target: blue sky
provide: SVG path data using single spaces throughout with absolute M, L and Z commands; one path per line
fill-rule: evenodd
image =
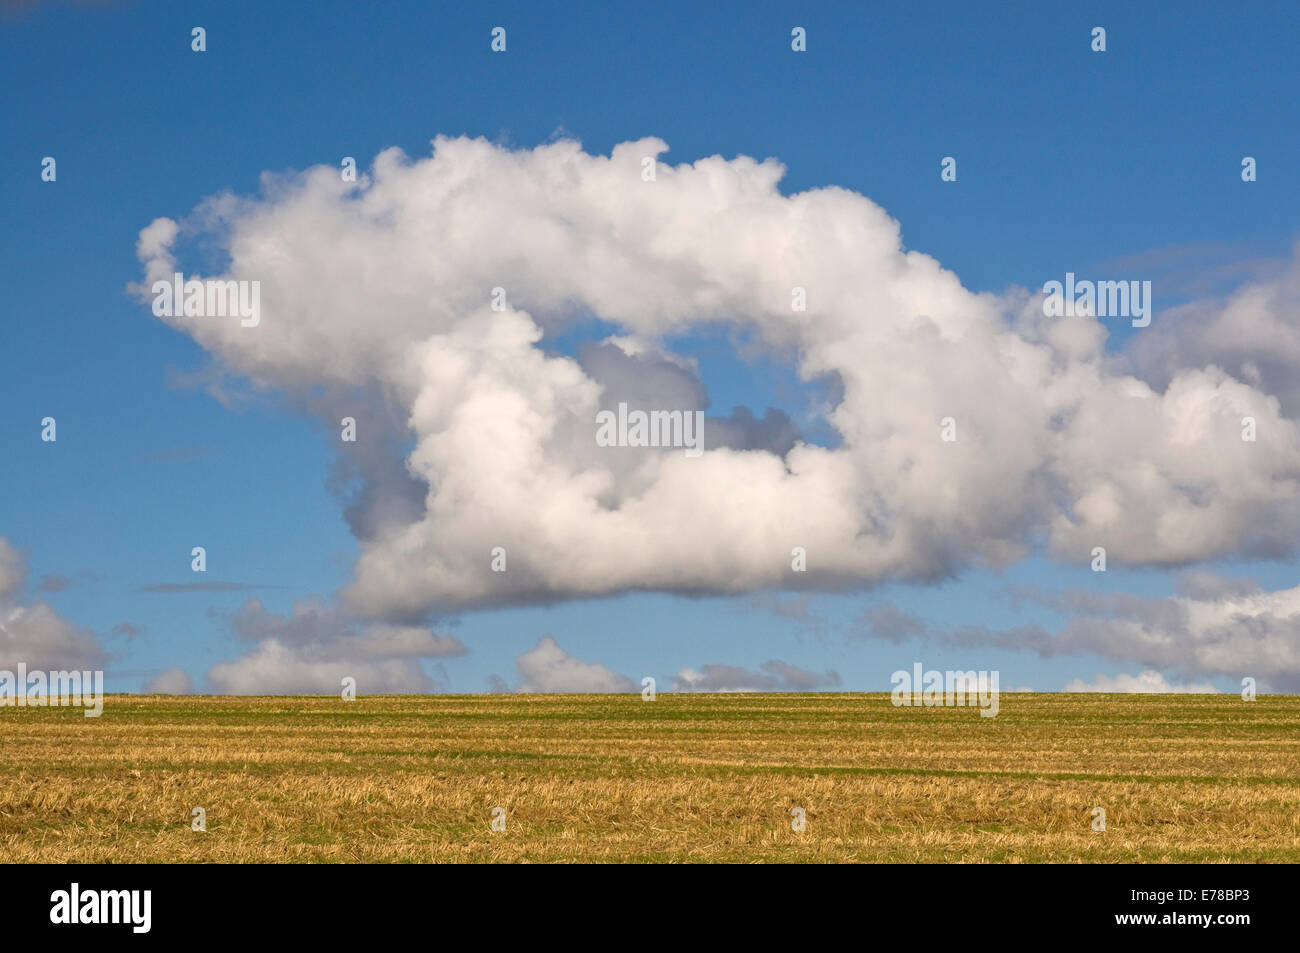
M 1228 284 L 1276 269 L 1298 237 L 1300 132 L 1288 106 L 1300 101 L 1293 45 L 1300 14 L 1294 3 L 1254 3 L 1248 13 L 1208 3 L 1080 4 L 714 4 L 498 3 L 472 9 L 397 1 L 372 10 L 325 0 L 313 5 L 132 2 L 91 5 L 36 3 L 0 15 L 4 310 L 0 352 L 0 533 L 27 556 L 28 592 L 99 636 L 113 653 L 108 690 L 135 690 L 159 671 L 181 666 L 199 681 L 210 666 L 241 653 L 227 617 L 252 596 L 281 613 L 302 597 L 328 597 L 349 582 L 358 547 L 325 483 L 335 454 L 333 434 L 273 399 L 231 409 L 194 381 L 211 363 L 196 341 L 156 319 L 125 291 L 141 274 L 134 247 L 140 230 L 158 216 L 180 217 L 213 193 L 257 194 L 260 175 L 356 158 L 363 167 L 390 145 L 424 157 L 434 135 L 468 135 L 523 149 L 569 135 L 593 155 L 650 135 L 668 142 L 667 163 L 741 154 L 783 162 L 783 194 L 832 185 L 864 194 L 900 222 L 905 246 L 932 255 L 974 292 L 1036 287 L 1067 272 L 1095 273 L 1155 252 L 1211 268 L 1245 263 Z M 493 673 L 515 682 L 514 659 L 549 632 L 572 656 L 667 685 L 678 671 L 716 662 L 756 669 L 769 658 L 840 675 L 845 689 L 886 690 L 889 673 L 918 659 L 937 666 L 1000 668 L 1004 683 L 1054 691 L 1072 679 L 1141 667 L 1091 656 L 1058 658 L 856 638 L 860 613 L 885 600 L 940 626 L 1059 625 L 1066 617 L 1041 606 L 1012 607 L 1002 593 L 1010 584 L 1167 596 L 1178 574 L 1161 568 L 1082 573 L 1039 554 L 1002 571 L 970 570 L 937 586 L 895 582 L 809 598 L 806 617 L 769 611 L 762 595 L 692 598 L 649 592 L 533 607 L 475 609 L 437 618 L 434 626 L 463 640 L 470 654 L 441 661 L 441 687 L 482 692 Z M 785 408 L 815 440 L 820 423 L 799 414 L 807 394 L 790 367 L 738 358 L 725 337 L 698 332 L 673 343 L 698 359 L 712 410 Z M 1293 559 L 1207 562 L 1200 568 L 1251 576 L 1268 590 L 1295 585 Z M 152 593 L 147 586 L 192 583 L 189 550 L 207 548 L 209 579 L 266 588 Z M 1162 306 L 1197 298 L 1183 268 L 1154 274 Z M 571 353 L 596 331 L 581 329 L 551 345 Z M 508 28 L 508 53 L 489 52 L 490 28 Z M 940 182 L 940 157 L 958 158 L 958 182 Z M 57 443 L 38 440 L 42 417 L 58 419 Z M 791 53 L 791 27 L 807 28 L 808 52 Z M 40 181 L 41 157 L 57 157 L 57 182 Z M 1257 157 L 1259 181 L 1240 181 L 1244 155 Z M 190 51 L 191 27 L 207 29 L 207 53 Z M 1089 30 L 1107 28 L 1106 53 L 1089 49 Z M 1107 346 L 1120 351 L 1133 332 L 1119 324 Z M 37 592 L 44 577 L 67 577 L 65 587 Z M 111 632 L 122 621 L 142 630 L 131 639 Z

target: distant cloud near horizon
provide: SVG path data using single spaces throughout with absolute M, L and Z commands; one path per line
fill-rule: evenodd
M 1148 670 L 1135 675 L 1119 674 L 1114 677 L 1098 674 L 1092 683 L 1087 683 L 1080 679 L 1074 679 L 1061 690 L 1065 692 L 1130 693 L 1153 693 L 1157 694 L 1174 693 L 1217 694 L 1217 689 L 1210 683 L 1176 685 L 1168 683 L 1162 673 L 1154 670 Z
M 515 661 L 521 680 L 515 691 L 521 693 L 615 693 L 639 691 L 639 685 L 632 680 L 599 664 L 583 662 L 563 650 L 551 635 L 543 635 L 533 649 L 518 656 Z M 493 683 L 494 690 L 505 689 L 505 683 L 498 678 Z
M 142 693 L 149 694 L 185 695 L 194 693 L 194 684 L 187 672 L 180 668 L 173 668 L 159 674 L 148 682 L 142 688 Z
M 1032 601 L 1071 616 L 1056 632 L 1035 623 L 1005 629 L 973 624 L 932 626 L 885 600 L 862 613 L 858 635 L 897 643 L 910 639 L 950 647 L 1033 652 L 1044 658 L 1094 655 L 1114 661 L 1156 666 L 1195 676 L 1255 677 L 1266 681 L 1271 690 L 1300 690 L 1300 586 L 1276 591 L 1263 590 L 1249 580 L 1229 579 L 1202 572 L 1183 577 L 1181 594 L 1168 597 L 1150 597 L 1076 589 L 1057 593 L 1026 586 L 1009 592 L 1015 599 Z
M 207 683 L 218 694 L 339 694 L 343 677 L 355 678 L 357 694 L 429 693 L 438 685 L 420 664 L 422 659 L 440 659 L 467 654 L 467 647 L 453 636 L 439 634 L 421 626 L 366 623 L 353 618 L 339 608 L 311 600 L 298 600 L 286 616 L 268 611 L 258 599 L 251 599 L 229 618 L 232 628 L 241 641 L 254 644 L 252 649 L 236 659 L 216 664 L 207 671 Z
M 27 576 L 27 566 L 24 557 L 6 538 L 0 536 L 0 669 L 15 671 L 21 662 L 31 670 L 101 670 L 111 658 L 92 633 L 64 618 L 43 602 L 35 602 L 29 605 L 22 605 L 15 599 Z
M 842 680 L 838 672 L 831 670 L 819 674 L 776 659 L 764 662 L 757 673 L 738 666 L 717 663 L 702 665 L 699 669 L 687 668 L 679 672 L 673 679 L 673 692 L 793 692 L 822 690 L 841 687 Z

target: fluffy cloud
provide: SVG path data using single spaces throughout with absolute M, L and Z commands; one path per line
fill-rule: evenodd
M 761 672 L 753 672 L 742 667 L 724 664 L 707 664 L 698 669 L 684 669 L 675 676 L 673 683 L 674 692 L 803 692 L 838 687 L 842 684 L 841 676 L 834 670 L 819 674 L 779 660 L 769 660 L 760 666 Z
M 94 670 L 102 668 L 108 660 L 108 656 L 92 633 L 63 618 L 45 603 L 37 602 L 30 605 L 20 605 L 14 600 L 27 575 L 26 563 L 21 554 L 4 538 L 0 536 L 0 669 L 13 671 L 21 661 L 31 670 Z
M 515 661 L 521 680 L 516 691 L 524 693 L 606 693 L 631 692 L 639 689 L 631 679 L 614 672 L 602 665 L 583 662 L 564 651 L 550 635 L 544 635 L 532 650 L 518 656 Z M 493 690 L 499 690 L 505 686 L 496 680 Z
M 1113 677 L 1098 673 L 1093 683 L 1087 683 L 1080 679 L 1073 680 L 1062 689 L 1066 692 L 1137 693 L 1184 693 L 1207 694 L 1216 693 L 1217 689 L 1210 683 L 1175 685 L 1169 684 L 1161 672 L 1154 670 L 1146 670 L 1135 676 L 1123 673 Z
M 1300 416 L 1300 243 L 1292 259 L 1279 275 L 1248 282 L 1224 298 L 1199 300 L 1173 309 L 1136 340 L 1130 355 L 1133 368 L 1156 385 L 1164 388 L 1184 367 L 1216 365 L 1237 378 L 1277 397 L 1288 417 Z
M 513 152 L 481 140 L 439 138 L 431 157 L 416 161 L 389 149 L 357 183 L 345 183 L 332 166 L 265 181 L 262 197 L 211 199 L 181 223 L 159 218 L 140 233 L 144 301 L 154 280 L 171 281 L 183 242 L 202 238 L 229 251 L 226 279 L 261 281 L 261 324 L 243 328 L 238 318 L 164 316 L 214 355 L 221 371 L 284 394 L 335 430 L 342 415 L 363 424 L 334 477 L 362 548 L 345 604 L 368 617 L 407 621 L 431 610 L 594 596 L 635 589 L 729 594 L 776 586 L 826 589 L 946 577 L 969 565 L 999 566 L 1020 558 L 1041 540 L 1060 559 L 1086 564 L 1093 546 L 1106 546 L 1111 564 L 1174 565 L 1222 555 L 1289 553 L 1300 536 L 1300 433 L 1259 379 L 1240 380 L 1219 366 L 1173 360 L 1159 386 L 1121 372 L 1104 353 L 1105 326 L 1094 318 L 1046 319 L 1036 294 L 974 295 L 934 259 L 902 247 L 898 223 L 864 196 L 833 187 L 782 196 L 778 161 L 714 157 L 678 166 L 660 163 L 656 182 L 641 181 L 642 158 L 666 151 L 656 138 L 621 144 L 607 157 L 587 154 L 573 141 Z M 732 415 L 697 459 L 673 450 L 602 449 L 594 443 L 595 413 L 630 395 L 651 409 L 703 409 L 704 389 L 690 359 L 667 352 L 666 339 L 721 323 L 758 353 L 792 361 L 802 381 L 825 383 L 838 400 L 824 416 L 838 438 L 831 447 L 806 443 L 784 415 Z M 569 359 L 548 346 L 569 323 L 592 314 L 617 327 L 617 334 Z M 505 546 L 510 571 L 493 573 L 488 553 Z M 1242 416 L 1258 419 L 1258 442 L 1240 440 Z M 806 548 L 808 572 L 791 573 L 791 549 Z M 944 417 L 956 419 L 957 441 L 939 439 Z M 795 287 L 806 289 L 807 311 L 791 308 Z M 505 289 L 505 311 L 490 308 L 494 288 Z
M 339 609 L 311 601 L 297 602 L 288 616 L 268 612 L 259 599 L 246 602 L 232 618 L 232 626 L 241 640 L 257 643 L 253 649 L 239 658 L 212 666 L 206 677 L 214 692 L 232 694 L 284 694 L 339 693 L 343 677 L 355 677 L 358 693 L 430 693 L 436 686 L 418 660 L 463 655 L 467 650 L 458 639 L 415 626 L 358 623 Z
M 933 627 L 885 602 L 864 615 L 864 634 L 896 642 L 912 637 L 951 646 L 1037 652 L 1043 658 L 1094 655 L 1118 662 L 1129 662 L 1177 671 L 1186 676 L 1218 674 L 1259 678 L 1278 688 L 1300 689 L 1300 587 L 1274 591 L 1263 591 L 1244 581 L 1219 579 L 1202 573 L 1185 580 L 1181 594 L 1163 598 L 1073 590 L 1063 593 L 1044 593 L 1032 588 L 1017 590 L 1015 595 L 1074 615 L 1058 632 L 1033 624 L 1002 631 L 979 626 Z

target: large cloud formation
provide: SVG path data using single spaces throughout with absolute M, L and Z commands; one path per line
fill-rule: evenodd
M 517 152 L 480 140 L 439 138 L 425 160 L 385 150 L 355 183 L 328 166 L 265 181 L 262 197 L 210 199 L 181 223 L 159 218 L 140 233 L 141 293 L 180 270 L 181 242 L 198 238 L 229 253 L 223 278 L 261 281 L 261 323 L 244 328 L 238 318 L 167 317 L 214 356 L 223 370 L 301 401 L 335 431 L 344 415 L 360 424 L 336 481 L 349 486 L 348 518 L 362 548 L 344 603 L 351 612 L 396 620 L 480 605 L 594 596 L 633 589 L 730 594 L 773 586 L 825 589 L 945 577 L 968 565 L 1001 566 L 1044 544 L 1057 558 L 1086 566 L 1094 546 L 1106 547 L 1110 564 L 1175 565 L 1231 554 L 1276 555 L 1293 550 L 1300 525 L 1300 431 L 1261 385 L 1211 363 L 1164 368 L 1157 387 L 1120 370 L 1104 350 L 1106 327 L 1094 317 L 1045 319 L 1037 294 L 973 294 L 931 257 L 903 248 L 898 224 L 868 198 L 833 186 L 782 196 L 778 161 L 714 157 L 676 166 L 658 161 L 653 182 L 642 179 L 643 161 L 667 150 L 657 138 L 620 144 L 606 158 L 568 140 Z M 703 391 L 690 359 L 668 352 L 669 337 L 719 324 L 840 397 L 825 418 L 839 437 L 832 447 L 808 444 L 779 419 L 731 421 L 727 437 L 693 459 L 678 450 L 605 449 L 594 441 L 596 414 L 630 393 L 648 409 L 702 409 Z M 550 348 L 556 332 L 593 315 L 619 329 L 602 344 L 570 358 Z M 490 551 L 507 550 L 508 572 L 492 572 Z M 792 548 L 807 552 L 807 572 L 791 572 Z M 1257 442 L 1240 439 L 1246 416 L 1257 419 Z M 955 420 L 956 441 L 940 439 L 945 417 Z M 504 289 L 505 310 L 492 310 L 494 288 Z M 794 308 L 795 288 L 806 292 L 806 311 Z

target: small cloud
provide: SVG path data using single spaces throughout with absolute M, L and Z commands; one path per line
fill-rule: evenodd
M 179 695 L 192 694 L 194 690 L 193 681 L 186 671 L 180 668 L 172 668 L 161 673 L 144 685 L 142 690 L 144 694 L 156 694 Z
M 533 649 L 518 656 L 515 661 L 522 680 L 516 691 L 522 693 L 608 693 L 631 692 L 637 690 L 632 680 L 599 664 L 583 662 L 564 651 L 551 635 L 544 635 Z
M 48 574 L 43 576 L 35 588 L 36 592 L 57 593 L 81 585 L 100 581 L 104 578 L 102 574 L 89 570 L 82 570 L 71 576 L 63 574 Z
M 783 661 L 773 659 L 762 664 L 760 672 L 752 672 L 742 667 L 724 664 L 705 664 L 698 670 L 690 668 L 683 669 L 673 679 L 673 690 L 680 692 L 806 692 L 838 687 L 843 683 L 839 673 L 831 669 L 821 674 L 807 670 Z
M 921 637 L 927 631 L 924 621 L 900 609 L 892 602 L 887 601 L 878 604 L 865 611 L 860 618 L 867 628 L 867 633 L 856 633 L 853 637 L 862 638 L 868 633 L 871 637 L 897 644 L 911 638 Z
M 1152 693 L 1156 694 L 1173 693 L 1214 694 L 1218 691 L 1211 683 L 1200 683 L 1180 685 L 1173 685 L 1167 682 L 1163 674 L 1155 670 L 1146 670 L 1137 675 L 1121 674 L 1112 677 L 1099 673 L 1091 684 L 1076 678 L 1062 689 L 1065 692 L 1134 693 Z
M 185 390 L 204 389 L 228 411 L 239 411 L 252 405 L 256 398 L 252 388 L 214 363 L 192 372 L 184 371 L 170 365 L 164 369 L 166 387 L 173 390 Z

